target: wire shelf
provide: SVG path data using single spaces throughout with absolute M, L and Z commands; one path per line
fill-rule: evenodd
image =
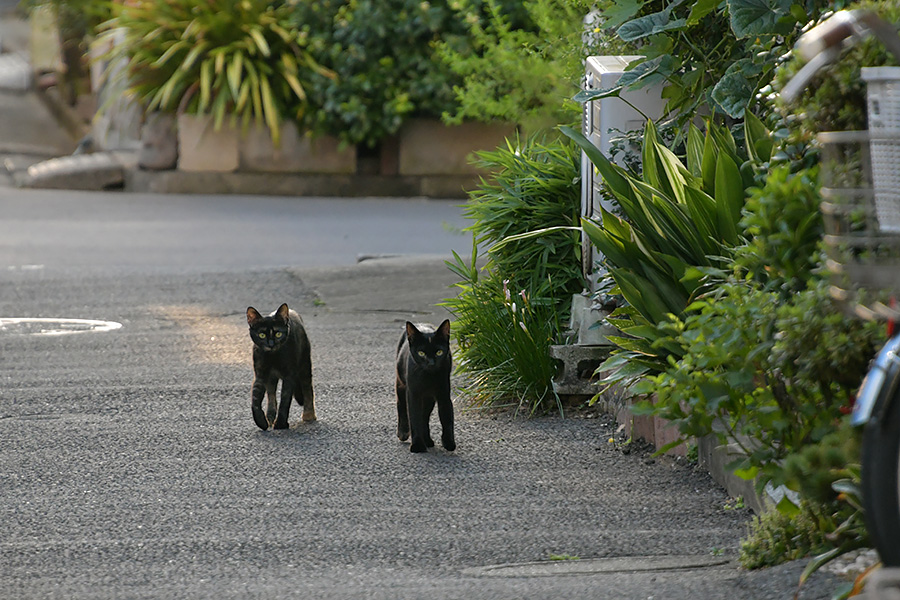
M 827 267 L 833 278 L 832 295 L 853 306 L 854 313 L 869 319 L 900 319 L 900 307 L 896 308 L 893 298 L 900 298 L 900 185 L 895 193 L 880 186 L 873 173 L 885 170 L 884 161 L 889 160 L 900 181 L 900 132 L 877 131 L 822 132 L 817 139 L 822 149 L 820 178 L 822 200 L 821 207 L 825 231 L 824 242 L 827 255 Z M 882 151 L 886 146 L 896 146 L 897 160 Z

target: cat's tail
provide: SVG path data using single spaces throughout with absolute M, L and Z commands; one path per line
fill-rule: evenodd
M 400 338 L 398 345 L 396 354 L 399 355 L 400 351 L 402 350 L 403 346 L 407 341 L 407 333 L 405 329 L 404 330 Z

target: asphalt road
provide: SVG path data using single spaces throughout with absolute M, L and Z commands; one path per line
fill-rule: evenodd
M 734 562 L 749 514 L 725 508 L 727 497 L 707 475 L 682 464 L 621 451 L 607 440 L 616 433 L 603 418 L 523 418 L 467 410 L 457 394 L 457 451 L 414 454 L 394 436 L 393 353 L 404 320 L 437 321 L 447 314 L 435 304 L 452 292 L 453 277 L 440 262 L 452 249 L 466 251 L 470 241 L 453 230 L 465 224 L 455 203 L 427 201 L 141 196 L 0 190 L 0 317 L 58 317 L 114 321 L 121 329 L 47 336 L 10 324 L 0 334 L 0 598 L 457 598 L 778 599 L 792 596 L 802 564 L 760 573 L 743 573 Z M 254 425 L 248 408 L 252 372 L 244 312 L 248 305 L 272 311 L 284 301 L 303 315 L 311 338 L 318 422 L 301 425 L 296 406 L 289 430 L 262 432 Z M 816 580 L 800 598 L 829 598 L 833 580 Z M 358 254 L 400 254 L 404 257 L 356 262 Z M 487 566 L 536 562 L 538 566 L 491 570 Z M 665 565 L 673 558 L 689 561 L 684 569 Z

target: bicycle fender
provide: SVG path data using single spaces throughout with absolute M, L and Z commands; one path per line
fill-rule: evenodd
M 866 375 L 856 398 L 851 418 L 851 425 L 862 425 L 868 422 L 873 416 L 874 409 L 880 399 L 890 400 L 900 385 L 900 334 L 891 338 L 880 351 L 870 369 Z M 881 408 L 882 413 L 889 404 L 884 401 Z

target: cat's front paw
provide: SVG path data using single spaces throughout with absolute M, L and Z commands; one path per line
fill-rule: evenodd
M 421 440 L 414 440 L 410 446 L 410 451 L 414 453 L 422 453 L 427 452 L 427 447 L 425 443 Z
M 434 441 L 431 437 L 427 437 L 425 441 L 425 445 L 429 448 L 434 447 L 435 443 Z
M 304 422 L 313 422 L 317 420 L 316 412 L 313 410 L 309 411 L 304 411 L 301 416 L 301 420 Z
M 402 429 L 398 428 L 397 436 L 400 441 L 403 442 L 407 441 L 409 439 L 410 433 L 408 429 Z
M 269 422 L 266 417 L 266 415 L 260 408 L 252 407 L 252 413 L 253 419 L 255 423 L 260 429 L 264 430 L 268 430 L 269 426 Z
M 444 448 L 448 451 L 454 451 L 456 448 L 456 444 L 455 440 L 453 436 L 442 436 L 442 444 Z
M 289 425 L 287 419 L 276 419 L 274 426 L 274 429 L 288 429 Z

